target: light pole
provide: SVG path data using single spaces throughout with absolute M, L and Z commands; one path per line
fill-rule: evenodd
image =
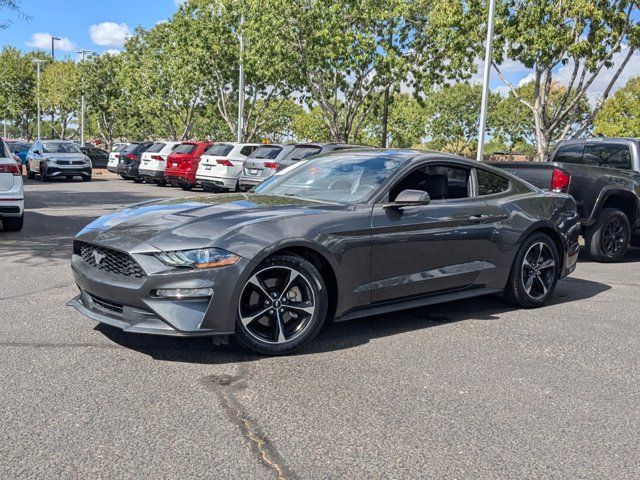
M 61 39 L 62 38 L 52 36 L 51 39 L 51 54 L 53 62 L 55 62 L 55 41 L 60 41 Z M 55 133 L 53 125 L 54 123 L 54 114 L 52 110 L 51 117 L 51 136 L 52 140 L 55 137 Z
M 240 23 L 239 46 L 240 50 L 239 57 L 239 69 L 238 92 L 238 106 L 237 129 L 237 142 L 242 142 L 244 126 L 244 84 L 245 82 L 243 60 L 244 44 L 242 30 L 244 22 L 244 15 L 242 15 L 240 19 Z
M 492 50 L 495 14 L 495 0 L 489 0 L 488 27 L 487 32 L 485 58 L 481 107 L 477 156 L 478 162 L 483 160 L 484 143 L 487 115 L 488 100 L 490 92 L 489 88 L 492 59 Z
M 81 123 L 80 127 L 81 133 L 81 146 L 84 146 L 84 128 L 85 106 L 85 97 L 84 86 L 82 83 L 81 88 Z M 82 49 L 77 51 L 77 53 L 82 55 L 81 63 L 84 63 L 85 58 L 85 54 L 92 53 L 90 50 Z
M 40 88 L 40 76 L 42 59 L 33 59 L 34 63 L 36 63 L 37 69 L 37 139 L 40 140 L 41 136 L 41 111 Z

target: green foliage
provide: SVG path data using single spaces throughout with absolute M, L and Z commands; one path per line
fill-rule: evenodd
M 445 149 L 450 152 L 458 154 L 470 154 L 476 147 L 479 124 L 479 115 L 482 93 L 482 86 L 465 83 L 460 83 L 442 87 L 431 92 L 426 99 L 426 111 L 427 115 L 426 128 L 427 135 L 430 139 L 430 145 L 439 149 Z M 499 100 L 499 95 L 492 94 L 489 99 L 489 110 L 493 111 Z
M 640 137 L 640 77 L 636 77 L 629 80 L 627 84 L 606 101 L 597 115 L 594 122 L 595 132 L 607 136 L 636 137 Z
M 59 137 L 63 139 L 67 138 L 67 130 L 70 123 L 76 115 L 80 107 L 80 88 L 78 72 L 78 68 L 75 62 L 69 60 L 65 61 L 52 62 L 44 69 L 41 79 L 41 93 L 43 112 L 52 113 L 55 119 L 54 123 L 50 125 L 56 132 Z

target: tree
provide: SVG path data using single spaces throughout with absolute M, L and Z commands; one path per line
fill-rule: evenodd
M 32 60 L 45 57 L 42 53 L 31 53 L 23 54 L 20 50 L 7 46 L 0 53 L 0 117 L 9 120 L 16 125 L 24 137 L 31 139 L 34 133 L 34 127 L 37 117 L 37 91 L 36 67 Z
M 607 136 L 636 137 L 640 137 L 640 77 L 635 77 L 628 81 L 626 85 L 617 92 L 603 104 L 594 121 L 595 132 Z
M 66 61 L 53 62 L 44 69 L 41 80 L 41 86 L 42 104 L 43 108 L 53 114 L 57 121 L 49 124 L 61 139 L 66 139 L 69 125 L 72 120 L 77 114 L 79 108 L 80 96 L 78 69 L 75 62 L 68 60 Z
M 0 12 L 7 11 L 11 12 L 17 15 L 22 18 L 29 18 L 23 14 L 20 8 L 20 2 L 17 0 L 0 0 Z M 5 20 L 0 22 L 0 30 L 6 29 L 11 22 Z
M 457 83 L 434 90 L 427 96 L 426 103 L 427 118 L 426 123 L 426 135 L 431 138 L 430 145 L 457 154 L 469 154 L 474 151 L 478 133 L 479 123 L 479 114 L 482 92 L 482 86 L 465 83 Z M 491 94 L 489 100 L 489 108 L 492 112 L 500 98 L 495 94 Z
M 300 74 L 298 80 L 305 95 L 303 99 L 309 108 L 319 106 L 333 141 L 348 142 L 359 137 L 361 130 L 380 101 L 387 86 L 398 85 L 406 76 L 408 43 L 411 32 L 405 22 L 406 3 L 402 0 L 365 0 L 361 1 L 343 0 L 331 2 L 296 2 L 289 0 L 266 0 L 262 7 L 263 11 L 275 12 L 269 23 L 263 22 L 263 27 L 277 50 L 283 54 L 287 66 Z
M 522 151 L 524 145 L 536 145 L 536 128 L 534 114 L 521 100 L 534 104 L 535 92 L 535 83 L 531 81 L 518 86 L 516 91 L 519 98 L 511 91 L 506 97 L 500 99 L 490 113 L 489 124 L 492 130 L 493 135 L 505 142 L 509 146 L 509 150 L 513 151 L 517 144 Z M 563 135 L 574 133 L 575 129 L 580 129 L 585 119 L 591 115 L 591 109 L 587 100 L 584 96 L 577 104 L 573 112 L 565 117 L 559 127 L 554 131 L 550 141 L 554 143 L 563 138 Z M 553 82 L 549 89 L 549 93 L 547 102 L 549 110 L 553 111 L 558 109 L 567 92 L 567 88 L 557 82 Z M 568 98 L 572 100 L 572 95 Z
M 640 28 L 637 13 L 639 3 L 635 0 L 579 0 L 550 2 L 546 0 L 503 0 L 498 3 L 495 34 L 493 66 L 502 80 L 510 89 L 516 99 L 533 113 L 538 160 L 547 160 L 553 138 L 560 140 L 572 136 L 579 136 L 589 129 L 600 108 L 600 102 L 589 115 L 579 119 L 576 113 L 593 83 L 604 71 L 613 67 L 614 55 L 621 54 L 621 60 L 612 71 L 600 100 L 606 100 L 621 73 L 640 44 Z M 507 80 L 501 68 L 505 61 L 516 61 L 533 70 L 533 99 L 527 99 L 520 94 L 517 87 Z M 570 69 L 565 94 L 551 107 L 552 90 L 560 68 Z M 485 18 L 484 2 L 480 0 L 463 1 L 468 18 Z
M 93 55 L 79 65 L 79 74 L 80 90 L 85 92 L 86 106 L 86 130 L 100 137 L 109 149 L 116 137 L 126 135 L 123 117 L 126 112 L 126 106 L 123 101 L 123 84 L 119 72 L 122 66 L 123 58 L 119 55 L 103 54 L 105 55 Z

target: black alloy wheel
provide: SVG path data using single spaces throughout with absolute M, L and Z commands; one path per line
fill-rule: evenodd
M 236 328 L 236 338 L 242 346 L 263 354 L 280 354 L 289 353 L 299 348 L 316 336 L 324 323 L 328 303 L 326 289 L 321 275 L 313 265 L 301 257 L 286 255 L 270 257 L 258 267 L 246 282 L 240 295 Z

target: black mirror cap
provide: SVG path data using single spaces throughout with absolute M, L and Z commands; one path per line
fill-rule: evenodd
M 394 202 L 389 203 L 384 206 L 386 208 L 400 208 L 412 206 L 422 206 L 430 204 L 431 199 L 428 193 L 424 191 L 420 190 L 414 190 L 408 189 L 400 192 L 397 196 Z

